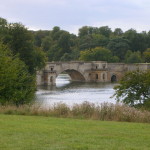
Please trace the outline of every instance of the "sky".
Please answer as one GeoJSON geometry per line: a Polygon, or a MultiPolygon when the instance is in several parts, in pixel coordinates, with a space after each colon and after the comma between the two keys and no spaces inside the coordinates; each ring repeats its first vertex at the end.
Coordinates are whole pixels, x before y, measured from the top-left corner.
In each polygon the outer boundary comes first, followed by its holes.
{"type": "Polygon", "coordinates": [[[139,32],[146,31],[150,31],[150,0],[0,0],[0,17],[7,19],[8,22],[19,22],[26,26],[28,29],[35,30],[52,30],[54,26],[58,26],[62,29],[70,32],[71,33],[78,34],[78,29],[84,26],[91,26],[95,27],[108,26],[113,30],[116,28],[121,28],[124,32],[132,28],[139,32]]]}

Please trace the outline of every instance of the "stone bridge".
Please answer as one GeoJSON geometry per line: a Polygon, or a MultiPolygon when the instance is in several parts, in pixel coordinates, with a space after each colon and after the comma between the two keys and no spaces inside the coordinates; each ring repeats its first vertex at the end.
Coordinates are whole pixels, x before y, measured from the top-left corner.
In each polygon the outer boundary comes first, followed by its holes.
{"type": "Polygon", "coordinates": [[[88,62],[76,61],[73,61],[69,62],[48,62],[46,65],[42,70],[37,72],[37,85],[55,85],[57,76],[62,73],[64,72],[68,74],[71,77],[72,81],[89,82],[116,82],[120,80],[126,71],[133,71],[138,69],[141,70],[146,70],[150,69],[150,64],[146,63],[140,64],[134,64],[114,63],[109,63],[102,61],[94,61],[88,62]]]}

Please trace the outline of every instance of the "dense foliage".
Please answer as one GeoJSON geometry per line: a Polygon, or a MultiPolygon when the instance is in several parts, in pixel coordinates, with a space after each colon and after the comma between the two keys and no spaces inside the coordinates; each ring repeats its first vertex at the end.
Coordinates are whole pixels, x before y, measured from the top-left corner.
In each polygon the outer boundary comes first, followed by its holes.
{"type": "Polygon", "coordinates": [[[46,57],[45,53],[43,52],[41,48],[37,47],[34,45],[34,41],[33,34],[25,28],[22,24],[18,23],[8,23],[5,19],[1,18],[0,19],[0,39],[3,44],[8,45],[13,55],[14,55],[18,54],[20,59],[25,63],[28,67],[29,72],[32,74],[36,72],[36,70],[41,68],[45,65],[46,57]]]}
{"type": "Polygon", "coordinates": [[[13,56],[11,52],[8,48],[8,47],[0,43],[0,104],[10,103],[13,104],[17,105],[24,104],[29,102],[34,99],[35,85],[35,81],[34,76],[29,74],[26,65],[17,57],[19,56],[13,56]]]}
{"type": "Polygon", "coordinates": [[[33,100],[35,91],[36,71],[44,67],[46,60],[46,55],[44,51],[39,47],[35,46],[34,41],[34,37],[32,33],[20,23],[8,23],[6,19],[0,18],[0,104],[11,103],[17,105],[28,103],[32,101],[33,100]]]}
{"type": "Polygon", "coordinates": [[[101,47],[103,49],[107,49],[109,52],[109,59],[108,57],[104,59],[105,54],[106,56],[106,51],[101,51],[98,60],[102,59],[111,62],[139,63],[144,62],[150,62],[150,56],[149,52],[150,44],[150,31],[148,32],[144,31],[140,33],[133,29],[130,29],[124,32],[119,28],[117,28],[113,31],[107,26],[98,27],[84,26],[79,29],[78,35],[71,34],[65,30],[61,30],[60,27],[55,26],[52,30],[48,30],[30,31],[21,24],[19,23],[8,23],[6,19],[0,18],[0,37],[3,43],[9,45],[14,54],[19,53],[20,59],[24,61],[27,66],[29,67],[29,71],[32,73],[44,66],[45,61],[47,61],[46,56],[48,59],[48,61],[61,61],[82,60],[86,60],[88,61],[93,60],[97,60],[97,55],[94,57],[92,53],[90,53],[93,49],[97,49],[97,47],[101,47]],[[85,53],[86,54],[92,57],[85,57],[85,53]]]}
{"type": "Polygon", "coordinates": [[[97,47],[89,50],[81,51],[80,54],[80,58],[79,58],[80,60],[89,61],[101,61],[114,62],[118,62],[119,58],[117,56],[113,56],[112,53],[109,49],[101,47],[97,47]]]}
{"type": "Polygon", "coordinates": [[[35,40],[35,45],[43,49],[48,57],[49,62],[50,61],[59,61],[82,60],[88,61],[93,60],[98,60],[102,59],[107,61],[110,62],[116,62],[134,63],[149,62],[150,60],[149,55],[147,55],[147,53],[149,54],[148,48],[150,48],[150,31],[148,32],[142,31],[144,32],[139,33],[135,30],[133,29],[123,32],[120,28],[116,28],[113,32],[108,26],[98,27],[93,27],[85,26],[79,29],[79,31],[78,36],[70,33],[66,31],[62,30],[58,27],[54,27],[52,30],[46,31],[38,30],[40,31],[35,31],[33,32],[35,40]],[[99,46],[102,49],[107,49],[108,52],[109,50],[109,56],[104,59],[105,54],[106,56],[106,51],[101,51],[101,54],[93,56],[94,54],[91,52],[96,50],[99,46]],[[87,56],[88,54],[88,57],[84,57],[87,56]]]}
{"type": "Polygon", "coordinates": [[[129,72],[125,74],[125,75],[120,82],[120,84],[116,86],[115,87],[115,95],[117,100],[130,105],[130,106],[134,106],[138,104],[139,105],[150,105],[150,71],[142,71],[136,70],[138,71],[129,72]]]}

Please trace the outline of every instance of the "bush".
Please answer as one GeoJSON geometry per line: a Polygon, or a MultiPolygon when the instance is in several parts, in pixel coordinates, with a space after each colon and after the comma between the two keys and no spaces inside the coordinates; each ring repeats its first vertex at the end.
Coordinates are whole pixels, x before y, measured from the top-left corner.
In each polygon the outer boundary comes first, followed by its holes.
{"type": "Polygon", "coordinates": [[[140,71],[139,70],[135,71],[126,73],[122,79],[121,80],[119,85],[115,86],[115,93],[114,95],[118,101],[122,101],[123,103],[128,104],[131,106],[138,106],[136,105],[142,106],[148,104],[150,100],[150,71],[140,71]]]}
{"type": "Polygon", "coordinates": [[[88,102],[84,102],[80,104],[75,104],[71,107],[64,103],[56,103],[47,108],[43,107],[39,105],[33,104],[35,105],[22,105],[18,107],[11,105],[0,106],[0,114],[4,114],[21,115],[29,115],[40,116],[44,116],[49,117],[47,116],[60,117],[69,118],[84,119],[103,120],[114,121],[118,121],[135,122],[139,122],[150,123],[150,112],[145,110],[141,110],[131,107],[127,105],[122,104],[118,104],[106,103],[96,104],[88,102]]]}

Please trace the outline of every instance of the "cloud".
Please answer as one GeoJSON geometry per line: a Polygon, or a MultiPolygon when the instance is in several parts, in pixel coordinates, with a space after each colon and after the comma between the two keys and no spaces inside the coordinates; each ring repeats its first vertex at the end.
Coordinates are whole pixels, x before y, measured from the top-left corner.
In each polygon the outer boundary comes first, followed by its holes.
{"type": "Polygon", "coordinates": [[[11,22],[21,22],[25,25],[31,29],[51,29],[55,26],[59,26],[63,29],[73,32],[77,33],[76,29],[85,25],[90,26],[96,26],[107,25],[113,28],[119,27],[126,30],[128,28],[135,28],[140,31],[144,29],[149,30],[148,26],[150,23],[149,17],[150,15],[150,10],[149,8],[150,4],[150,0],[6,0],[1,3],[0,8],[0,12],[1,16],[7,19],[11,22]]]}

